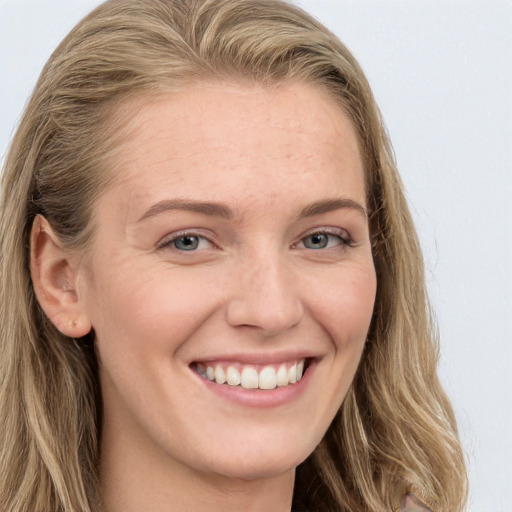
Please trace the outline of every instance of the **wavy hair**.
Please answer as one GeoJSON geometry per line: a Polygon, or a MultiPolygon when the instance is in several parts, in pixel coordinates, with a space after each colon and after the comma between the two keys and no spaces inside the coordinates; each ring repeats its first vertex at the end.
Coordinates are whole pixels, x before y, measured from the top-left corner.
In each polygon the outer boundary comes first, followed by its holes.
{"type": "Polygon", "coordinates": [[[453,412],[437,378],[438,345],[426,294],[422,254],[404,195],[386,130],[364,74],[347,48],[325,27],[297,7],[280,0],[108,0],[78,24],[57,48],[44,68],[9,149],[1,179],[0,262],[0,510],[12,512],[94,512],[100,510],[97,476],[101,410],[98,375],[93,335],[76,341],[61,334],[44,315],[35,298],[29,271],[29,233],[36,214],[44,214],[66,247],[85,248],[95,227],[91,213],[96,199],[113,175],[107,164],[120,139],[119,105],[128,98],[162,94],[200,81],[241,79],[270,84],[297,81],[325,88],[349,115],[359,137],[364,162],[371,237],[378,284],[374,314],[358,371],[346,398],[319,446],[297,470],[293,506],[310,511],[392,511],[406,491],[412,490],[438,512],[463,510],[467,497],[466,471],[453,412]]]}

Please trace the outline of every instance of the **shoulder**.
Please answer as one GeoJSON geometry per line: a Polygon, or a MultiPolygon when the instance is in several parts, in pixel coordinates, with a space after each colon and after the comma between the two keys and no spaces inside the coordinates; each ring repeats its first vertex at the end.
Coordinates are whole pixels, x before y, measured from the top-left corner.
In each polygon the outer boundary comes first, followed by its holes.
{"type": "Polygon", "coordinates": [[[408,493],[403,496],[400,506],[395,512],[433,512],[431,508],[424,503],[412,493],[408,493]]]}

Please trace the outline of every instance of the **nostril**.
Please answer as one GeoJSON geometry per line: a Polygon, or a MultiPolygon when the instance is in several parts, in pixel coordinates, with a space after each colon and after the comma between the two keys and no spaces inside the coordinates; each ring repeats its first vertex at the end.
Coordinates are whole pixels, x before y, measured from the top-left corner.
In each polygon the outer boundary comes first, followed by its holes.
{"type": "Polygon", "coordinates": [[[228,306],[227,313],[227,322],[234,327],[241,327],[252,330],[259,330],[266,336],[273,336],[286,331],[298,325],[303,317],[303,308],[298,298],[290,297],[287,298],[288,304],[276,304],[277,300],[264,300],[254,296],[250,295],[245,298],[233,300],[228,306]]]}

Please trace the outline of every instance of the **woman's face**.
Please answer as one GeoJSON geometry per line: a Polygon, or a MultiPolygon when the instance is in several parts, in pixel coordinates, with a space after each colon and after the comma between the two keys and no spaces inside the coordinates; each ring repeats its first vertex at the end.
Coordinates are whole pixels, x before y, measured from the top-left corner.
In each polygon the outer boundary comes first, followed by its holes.
{"type": "Polygon", "coordinates": [[[125,450],[142,458],[164,461],[178,468],[251,479],[275,475],[291,470],[308,456],[319,443],[345,397],[361,357],[373,309],[376,285],[366,214],[363,166],[355,133],[347,117],[328,95],[310,86],[288,83],[276,88],[222,83],[194,87],[144,104],[127,122],[129,135],[111,163],[116,170],[115,184],[102,194],[95,208],[96,231],[90,256],[84,262],[78,291],[96,335],[104,407],[103,446],[116,446],[116,439],[122,438],[125,450]]]}

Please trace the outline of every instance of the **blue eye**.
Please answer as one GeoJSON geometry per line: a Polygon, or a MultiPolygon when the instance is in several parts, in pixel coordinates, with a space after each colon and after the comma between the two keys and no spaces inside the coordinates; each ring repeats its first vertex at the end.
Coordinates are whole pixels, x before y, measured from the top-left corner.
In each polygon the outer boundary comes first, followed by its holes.
{"type": "Polygon", "coordinates": [[[176,249],[184,251],[194,251],[199,247],[200,243],[200,237],[192,235],[184,235],[172,240],[172,243],[176,249]]]}
{"type": "Polygon", "coordinates": [[[329,242],[329,235],[322,233],[316,233],[308,236],[303,239],[304,246],[309,249],[322,249],[326,248],[329,242]]]}
{"type": "Polygon", "coordinates": [[[162,248],[166,248],[179,251],[180,252],[195,252],[200,251],[214,247],[211,241],[204,237],[193,233],[184,233],[182,234],[178,234],[172,238],[165,241],[159,246],[162,248]]]}
{"type": "Polygon", "coordinates": [[[349,245],[349,241],[344,239],[343,236],[337,234],[322,232],[316,232],[318,233],[313,233],[307,236],[302,239],[302,243],[305,248],[314,250],[329,249],[341,245],[349,245]]]}

